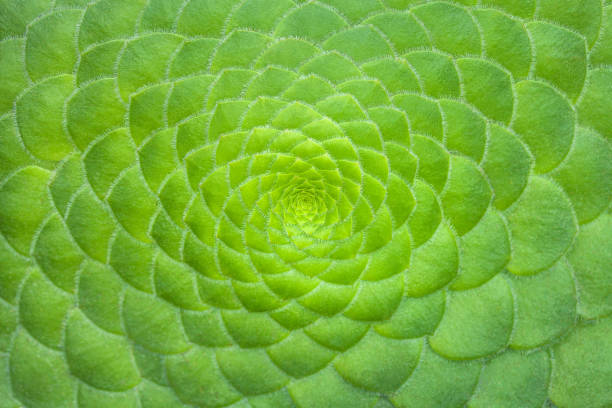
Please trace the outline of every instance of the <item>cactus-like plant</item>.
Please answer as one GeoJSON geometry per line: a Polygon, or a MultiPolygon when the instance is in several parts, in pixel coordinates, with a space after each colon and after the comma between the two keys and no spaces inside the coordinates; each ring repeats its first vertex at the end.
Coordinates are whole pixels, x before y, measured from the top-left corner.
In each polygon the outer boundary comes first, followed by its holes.
{"type": "Polygon", "coordinates": [[[1,0],[0,5],[0,408],[167,408],[192,407],[275,408],[508,407],[611,408],[612,404],[612,5],[610,0],[1,0]]]}

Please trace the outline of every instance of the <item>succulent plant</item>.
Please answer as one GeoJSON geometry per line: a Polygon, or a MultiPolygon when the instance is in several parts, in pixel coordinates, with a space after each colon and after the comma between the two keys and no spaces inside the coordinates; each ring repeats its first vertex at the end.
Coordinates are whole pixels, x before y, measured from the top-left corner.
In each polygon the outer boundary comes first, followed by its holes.
{"type": "Polygon", "coordinates": [[[1,0],[0,5],[0,393],[0,408],[140,407],[329,408],[456,407],[612,407],[612,1],[608,0],[129,0],[1,0]]]}

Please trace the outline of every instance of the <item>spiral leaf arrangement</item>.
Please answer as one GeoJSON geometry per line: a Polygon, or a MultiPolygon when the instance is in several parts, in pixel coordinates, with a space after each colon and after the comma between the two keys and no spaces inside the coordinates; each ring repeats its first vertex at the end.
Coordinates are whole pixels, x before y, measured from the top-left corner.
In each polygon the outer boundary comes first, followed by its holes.
{"type": "Polygon", "coordinates": [[[609,0],[466,0],[451,2],[407,0],[27,0],[0,2],[0,383],[0,407],[164,407],[352,407],[611,407],[612,401],[612,5],[609,0]]]}

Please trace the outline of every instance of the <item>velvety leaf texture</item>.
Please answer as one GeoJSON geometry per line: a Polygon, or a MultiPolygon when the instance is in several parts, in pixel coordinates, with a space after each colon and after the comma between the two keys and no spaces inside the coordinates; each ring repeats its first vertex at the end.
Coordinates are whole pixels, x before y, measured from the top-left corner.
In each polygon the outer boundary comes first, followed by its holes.
{"type": "Polygon", "coordinates": [[[612,408],[612,1],[599,0],[0,0],[0,408],[612,408]]]}

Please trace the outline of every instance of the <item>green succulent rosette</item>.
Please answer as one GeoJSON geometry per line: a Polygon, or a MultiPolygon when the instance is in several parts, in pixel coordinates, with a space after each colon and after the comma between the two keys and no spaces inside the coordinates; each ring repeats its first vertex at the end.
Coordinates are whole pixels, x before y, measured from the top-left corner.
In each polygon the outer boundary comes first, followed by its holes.
{"type": "Polygon", "coordinates": [[[608,0],[464,0],[451,2],[408,0],[1,0],[0,11],[0,408],[348,407],[511,407],[612,407],[612,3],[608,0]]]}

